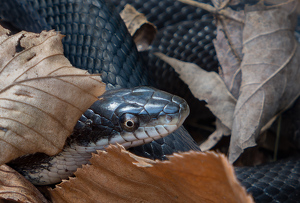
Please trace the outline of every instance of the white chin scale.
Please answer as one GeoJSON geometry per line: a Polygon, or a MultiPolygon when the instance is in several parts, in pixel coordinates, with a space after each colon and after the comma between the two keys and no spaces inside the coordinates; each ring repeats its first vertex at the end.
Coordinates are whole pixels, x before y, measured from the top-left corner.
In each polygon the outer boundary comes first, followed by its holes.
{"type": "Polygon", "coordinates": [[[175,131],[178,127],[177,125],[158,125],[154,127],[139,127],[136,131],[123,133],[121,135],[111,139],[109,143],[110,144],[114,144],[118,143],[125,147],[126,149],[128,148],[137,146],[149,143],[155,140],[162,138],[175,131]]]}

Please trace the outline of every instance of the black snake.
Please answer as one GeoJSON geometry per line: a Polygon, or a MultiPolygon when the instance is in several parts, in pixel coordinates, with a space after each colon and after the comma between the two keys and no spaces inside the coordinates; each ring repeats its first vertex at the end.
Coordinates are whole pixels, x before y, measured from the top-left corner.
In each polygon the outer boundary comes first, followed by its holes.
{"type": "MultiPolygon", "coordinates": [[[[160,87],[169,86],[171,92],[178,91],[174,85],[182,82],[176,81],[170,82],[174,77],[175,73],[167,68],[165,64],[151,56],[149,60],[152,65],[146,69],[125,27],[118,14],[118,10],[101,0],[88,0],[84,1],[74,0],[0,0],[0,14],[2,18],[13,23],[18,28],[30,31],[39,32],[44,29],[49,29],[53,28],[59,30],[66,35],[64,42],[65,55],[75,67],[86,69],[90,72],[102,74],[103,81],[108,84],[108,88],[117,87],[131,87],[149,84],[160,87]],[[153,71],[153,66],[162,67],[157,71],[153,71]],[[102,38],[101,43],[98,38],[102,38]],[[153,77],[158,78],[153,81],[153,77]]],[[[135,7],[147,15],[148,19],[156,25],[160,32],[161,41],[154,42],[154,47],[169,55],[182,59],[188,58],[209,70],[216,70],[217,62],[211,40],[214,38],[214,28],[212,16],[204,11],[172,0],[128,1],[127,2],[134,3],[135,7]],[[161,45],[169,39],[165,39],[175,26],[177,32],[169,47],[161,45]],[[183,20],[182,24],[177,23],[183,20]]],[[[300,194],[300,162],[297,158],[261,166],[236,169],[237,177],[254,197],[257,202],[298,202],[300,194]]],[[[185,130],[181,128],[179,130],[167,137],[133,149],[135,153],[152,158],[164,158],[165,154],[197,148],[185,130]]],[[[125,3],[113,0],[121,8],[125,3]]],[[[188,91],[182,87],[181,95],[188,91]]]]}

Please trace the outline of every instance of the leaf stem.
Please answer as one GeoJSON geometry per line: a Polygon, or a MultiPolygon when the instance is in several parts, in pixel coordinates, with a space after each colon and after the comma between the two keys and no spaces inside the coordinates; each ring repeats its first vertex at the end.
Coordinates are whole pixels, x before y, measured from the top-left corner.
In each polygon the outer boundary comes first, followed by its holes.
{"type": "Polygon", "coordinates": [[[193,0],[177,0],[180,2],[191,5],[197,7],[201,8],[211,13],[221,15],[236,21],[240,23],[244,24],[244,20],[242,19],[237,18],[230,13],[229,11],[224,8],[220,9],[214,7],[208,4],[197,2],[193,0]]]}

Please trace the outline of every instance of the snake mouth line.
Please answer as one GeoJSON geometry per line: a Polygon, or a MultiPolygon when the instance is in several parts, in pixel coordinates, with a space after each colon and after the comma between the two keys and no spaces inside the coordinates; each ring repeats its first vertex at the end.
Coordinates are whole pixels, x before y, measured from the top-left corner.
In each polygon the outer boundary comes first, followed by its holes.
{"type": "MultiPolygon", "coordinates": [[[[148,127],[140,127],[134,132],[128,132],[112,137],[114,138],[108,139],[102,139],[95,143],[95,146],[92,146],[96,149],[94,150],[105,149],[108,145],[112,144],[116,144],[117,143],[123,146],[127,149],[128,148],[137,146],[151,142],[158,139],[162,138],[175,131],[179,126],[177,125],[156,125],[158,126],[148,127]]],[[[86,148],[85,151],[87,151],[86,148]]]]}

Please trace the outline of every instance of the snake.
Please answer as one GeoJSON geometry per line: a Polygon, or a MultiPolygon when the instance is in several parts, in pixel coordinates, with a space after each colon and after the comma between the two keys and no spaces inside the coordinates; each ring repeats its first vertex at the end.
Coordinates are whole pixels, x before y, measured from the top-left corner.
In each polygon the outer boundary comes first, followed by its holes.
{"type": "MultiPolygon", "coordinates": [[[[113,0],[109,2],[101,0],[0,0],[0,15],[2,19],[9,22],[16,28],[33,32],[39,32],[43,30],[56,29],[66,36],[63,40],[65,55],[75,67],[85,69],[92,73],[100,73],[103,81],[107,84],[107,92],[114,91],[120,88],[132,88],[142,85],[151,85],[161,89],[168,88],[170,92],[175,92],[189,98],[190,94],[185,85],[175,77],[176,73],[152,55],[147,59],[142,53],[138,53],[132,39],[119,15],[119,11],[124,5],[124,1],[113,0]],[[184,87],[179,89],[174,84],[184,87]],[[153,67],[162,68],[157,71],[153,67]]],[[[153,43],[153,50],[165,50],[164,53],[177,56],[178,59],[187,58],[194,61],[209,70],[217,71],[217,60],[212,44],[212,40],[215,36],[215,30],[212,15],[200,9],[172,0],[162,0],[134,1],[126,0],[140,10],[158,27],[158,41],[153,43]],[[170,32],[175,32],[173,41],[167,38],[170,32]],[[182,20],[184,24],[179,24],[177,20],[182,20]],[[193,48],[186,51],[182,48],[193,48]],[[163,46],[168,41],[169,45],[163,46]],[[174,25],[172,28],[167,25],[174,25]]],[[[300,162],[298,157],[258,166],[236,168],[235,172],[240,182],[254,198],[256,202],[298,202],[300,198],[300,162]]],[[[200,150],[183,126],[179,128],[169,135],[146,144],[131,148],[134,153],[150,158],[159,159],[166,159],[166,155],[177,151],[200,150]]],[[[89,109],[80,119],[77,126],[89,119],[87,115],[95,115],[94,109],[89,109]]],[[[86,124],[90,125],[90,121],[86,124]]],[[[196,113],[197,111],[190,111],[196,113]]]]}

